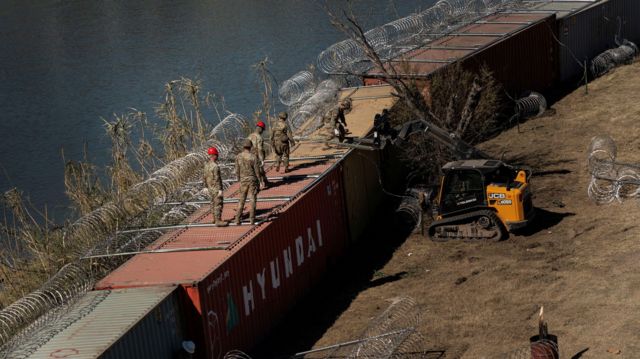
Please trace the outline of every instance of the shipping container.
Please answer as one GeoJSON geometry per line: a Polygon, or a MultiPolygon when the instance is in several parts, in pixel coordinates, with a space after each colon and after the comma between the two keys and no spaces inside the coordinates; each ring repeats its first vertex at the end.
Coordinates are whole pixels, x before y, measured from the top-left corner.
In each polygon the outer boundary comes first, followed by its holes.
{"type": "Polygon", "coordinates": [[[70,359],[115,358],[127,358],[172,359],[181,347],[182,341],[190,339],[185,334],[184,309],[180,307],[180,300],[175,286],[127,289],[108,291],[94,291],[86,293],[61,316],[32,334],[29,340],[23,342],[9,354],[9,358],[66,358],[70,359]]]}
{"type": "MultiPolygon", "coordinates": [[[[108,289],[180,284],[196,313],[197,329],[205,336],[197,338],[198,344],[207,347],[207,358],[218,358],[231,349],[247,350],[257,343],[320,278],[345,250],[350,238],[359,237],[382,198],[378,172],[380,158],[378,152],[357,150],[336,146],[326,149],[323,143],[303,142],[292,150],[291,172],[274,181],[274,186],[259,193],[259,198],[272,200],[258,202],[258,219],[269,219],[255,226],[195,227],[175,230],[162,236],[146,249],[183,250],[179,252],[138,254],[97,284],[96,289],[108,289]]],[[[340,96],[352,98],[352,110],[345,116],[351,136],[364,137],[371,131],[375,114],[391,107],[396,100],[390,86],[345,89],[340,96]]],[[[187,223],[211,223],[210,206],[204,206],[186,219],[187,223]]],[[[238,204],[228,203],[224,206],[223,219],[232,219],[238,204]]],[[[238,185],[233,183],[225,192],[225,198],[236,198],[238,185]]],[[[269,167],[266,174],[271,177],[282,176],[269,167]]]]}
{"type": "Polygon", "coordinates": [[[563,44],[560,48],[559,57],[559,72],[561,81],[577,81],[583,78],[585,63],[589,69],[591,60],[603,51],[617,46],[615,40],[618,33],[624,38],[634,41],[640,41],[640,29],[637,18],[640,13],[640,2],[636,0],[605,0],[590,4],[583,4],[582,8],[573,11],[558,19],[558,33],[559,41],[563,44]]]}
{"type": "MultiPolygon", "coordinates": [[[[555,15],[550,15],[540,19],[540,14],[499,14],[488,17],[484,21],[489,22],[515,24],[532,24],[465,58],[462,62],[464,68],[477,72],[482,66],[491,71],[494,77],[511,96],[520,96],[524,91],[531,90],[539,92],[545,92],[554,86],[557,80],[557,45],[554,39],[555,15]]],[[[514,31],[508,28],[501,30],[497,29],[494,31],[514,31]]]]}
{"type": "Polygon", "coordinates": [[[299,197],[278,215],[278,219],[261,230],[259,235],[238,245],[233,256],[204,278],[198,285],[186,288],[192,298],[200,298],[204,326],[209,358],[220,358],[227,350],[234,349],[248,350],[263,337],[303,295],[307,293],[344,251],[347,238],[344,209],[341,166],[336,166],[305,194],[299,197]]]}
{"type": "MultiPolygon", "coordinates": [[[[438,39],[419,49],[405,53],[400,57],[390,61],[401,78],[421,79],[422,86],[428,89],[430,77],[448,65],[459,62],[468,70],[476,72],[483,66],[492,72],[497,80],[507,92],[516,95],[526,90],[544,91],[552,87],[557,78],[556,53],[556,45],[554,41],[555,15],[544,12],[509,12],[489,15],[438,39]]],[[[364,78],[365,84],[370,85],[380,81],[380,76],[384,81],[384,76],[380,70],[373,69],[364,78]]],[[[425,90],[425,97],[429,100],[428,90],[425,90]]]]}
{"type": "MultiPolygon", "coordinates": [[[[349,237],[352,242],[359,240],[378,210],[384,196],[383,190],[381,186],[381,156],[379,151],[370,151],[359,149],[354,149],[342,160],[344,189],[349,237]]],[[[360,137],[366,137],[373,128],[373,120],[376,114],[381,113],[383,109],[390,109],[397,100],[392,94],[395,90],[389,85],[379,86],[364,87],[342,90],[342,98],[349,96],[352,100],[353,111],[346,115],[346,120],[353,135],[360,137]]]]}
{"type": "MultiPolygon", "coordinates": [[[[207,347],[208,357],[217,358],[230,349],[249,349],[282,317],[291,306],[319,280],[328,267],[344,250],[347,240],[342,178],[342,167],[336,163],[327,163],[324,170],[328,171],[311,186],[275,211],[273,220],[257,226],[255,230],[231,243],[226,250],[216,250],[138,255],[96,285],[98,289],[133,287],[179,283],[185,288],[200,317],[199,325],[205,334],[205,340],[198,343],[207,347]]],[[[192,227],[171,241],[172,248],[203,247],[213,242],[216,235],[211,233],[230,231],[230,228],[209,228],[209,234],[197,233],[192,227]]]]}

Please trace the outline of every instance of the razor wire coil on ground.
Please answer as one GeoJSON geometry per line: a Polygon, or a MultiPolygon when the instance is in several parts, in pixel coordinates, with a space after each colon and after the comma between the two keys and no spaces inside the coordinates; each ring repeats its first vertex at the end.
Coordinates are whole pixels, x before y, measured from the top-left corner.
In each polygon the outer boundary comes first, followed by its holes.
{"type": "Polygon", "coordinates": [[[616,158],[617,154],[617,147],[614,140],[608,136],[596,136],[592,140],[588,150],[587,164],[591,177],[587,190],[589,198],[596,203],[601,204],[611,203],[615,200],[621,202],[627,199],[640,197],[640,164],[630,164],[617,162],[616,158]]]}
{"type": "Polygon", "coordinates": [[[539,116],[545,112],[547,108],[547,102],[545,98],[542,94],[532,91],[530,91],[523,97],[517,100],[516,101],[516,107],[515,111],[520,118],[525,118],[539,116]]]}
{"type": "Polygon", "coordinates": [[[594,77],[598,77],[607,73],[614,68],[621,65],[630,63],[640,52],[637,46],[632,42],[627,40],[623,40],[622,44],[617,47],[618,48],[609,49],[598,55],[591,61],[590,69],[591,73],[594,77]]]}

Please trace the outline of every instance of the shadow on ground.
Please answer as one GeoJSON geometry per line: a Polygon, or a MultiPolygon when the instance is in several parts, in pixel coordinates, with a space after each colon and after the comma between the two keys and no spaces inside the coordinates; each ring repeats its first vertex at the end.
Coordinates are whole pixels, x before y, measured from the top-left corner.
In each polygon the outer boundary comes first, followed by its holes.
{"type": "MultiPolygon", "coordinates": [[[[252,358],[287,358],[298,352],[309,350],[333,324],[338,317],[344,312],[359,293],[369,288],[386,284],[403,278],[407,273],[401,272],[386,276],[374,278],[374,274],[390,260],[395,250],[407,239],[412,229],[401,221],[393,221],[394,213],[385,213],[369,222],[383,224],[374,226],[367,230],[357,243],[353,244],[346,254],[326,276],[324,280],[291,310],[286,317],[259,346],[252,351],[252,358]]],[[[385,208],[395,208],[395,206],[385,206],[385,208]]]]}
{"type": "Polygon", "coordinates": [[[536,208],[536,214],[531,224],[517,232],[518,235],[529,236],[533,235],[537,233],[548,229],[558,224],[566,217],[575,216],[575,213],[571,212],[567,212],[561,213],[557,212],[553,212],[540,208],[536,208]]]}

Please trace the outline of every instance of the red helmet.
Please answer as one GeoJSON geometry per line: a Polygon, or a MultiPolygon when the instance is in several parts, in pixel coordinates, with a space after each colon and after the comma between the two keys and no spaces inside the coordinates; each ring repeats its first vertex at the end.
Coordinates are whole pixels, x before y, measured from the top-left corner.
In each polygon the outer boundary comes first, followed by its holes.
{"type": "Polygon", "coordinates": [[[256,125],[257,127],[261,127],[261,128],[265,129],[266,126],[264,122],[262,121],[258,121],[256,125]]]}
{"type": "Polygon", "coordinates": [[[208,152],[209,155],[218,155],[219,153],[217,149],[218,148],[213,147],[209,147],[207,152],[208,152]]]}

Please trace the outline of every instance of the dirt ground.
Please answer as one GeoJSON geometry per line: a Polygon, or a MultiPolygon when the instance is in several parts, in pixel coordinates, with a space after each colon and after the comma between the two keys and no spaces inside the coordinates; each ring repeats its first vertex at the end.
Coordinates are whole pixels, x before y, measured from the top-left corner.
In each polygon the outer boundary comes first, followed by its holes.
{"type": "MultiPolygon", "coordinates": [[[[593,135],[609,134],[617,141],[620,160],[640,163],[640,63],[635,62],[589,84],[589,94],[582,87],[554,104],[555,114],[530,120],[520,126],[521,134],[515,127],[479,147],[498,157],[503,153],[506,162],[530,165],[541,173],[532,179],[535,205],[538,209],[537,221],[528,233],[511,236],[508,240],[497,243],[435,243],[415,234],[400,242],[391,256],[382,258],[379,267],[354,282],[336,285],[334,294],[318,294],[323,300],[315,299],[315,310],[303,303],[297,312],[318,311],[307,319],[306,325],[315,326],[310,345],[318,347],[358,338],[369,322],[389,305],[389,299],[400,295],[414,297],[423,316],[419,330],[426,338],[424,349],[443,351],[446,358],[496,358],[526,345],[530,336],[537,334],[537,313],[540,305],[544,305],[550,333],[558,335],[561,358],[640,358],[640,348],[640,209],[638,200],[599,206],[592,203],[587,196],[588,175],[586,167],[587,148],[593,135]]],[[[288,344],[297,341],[295,330],[289,330],[288,344]]]]}

